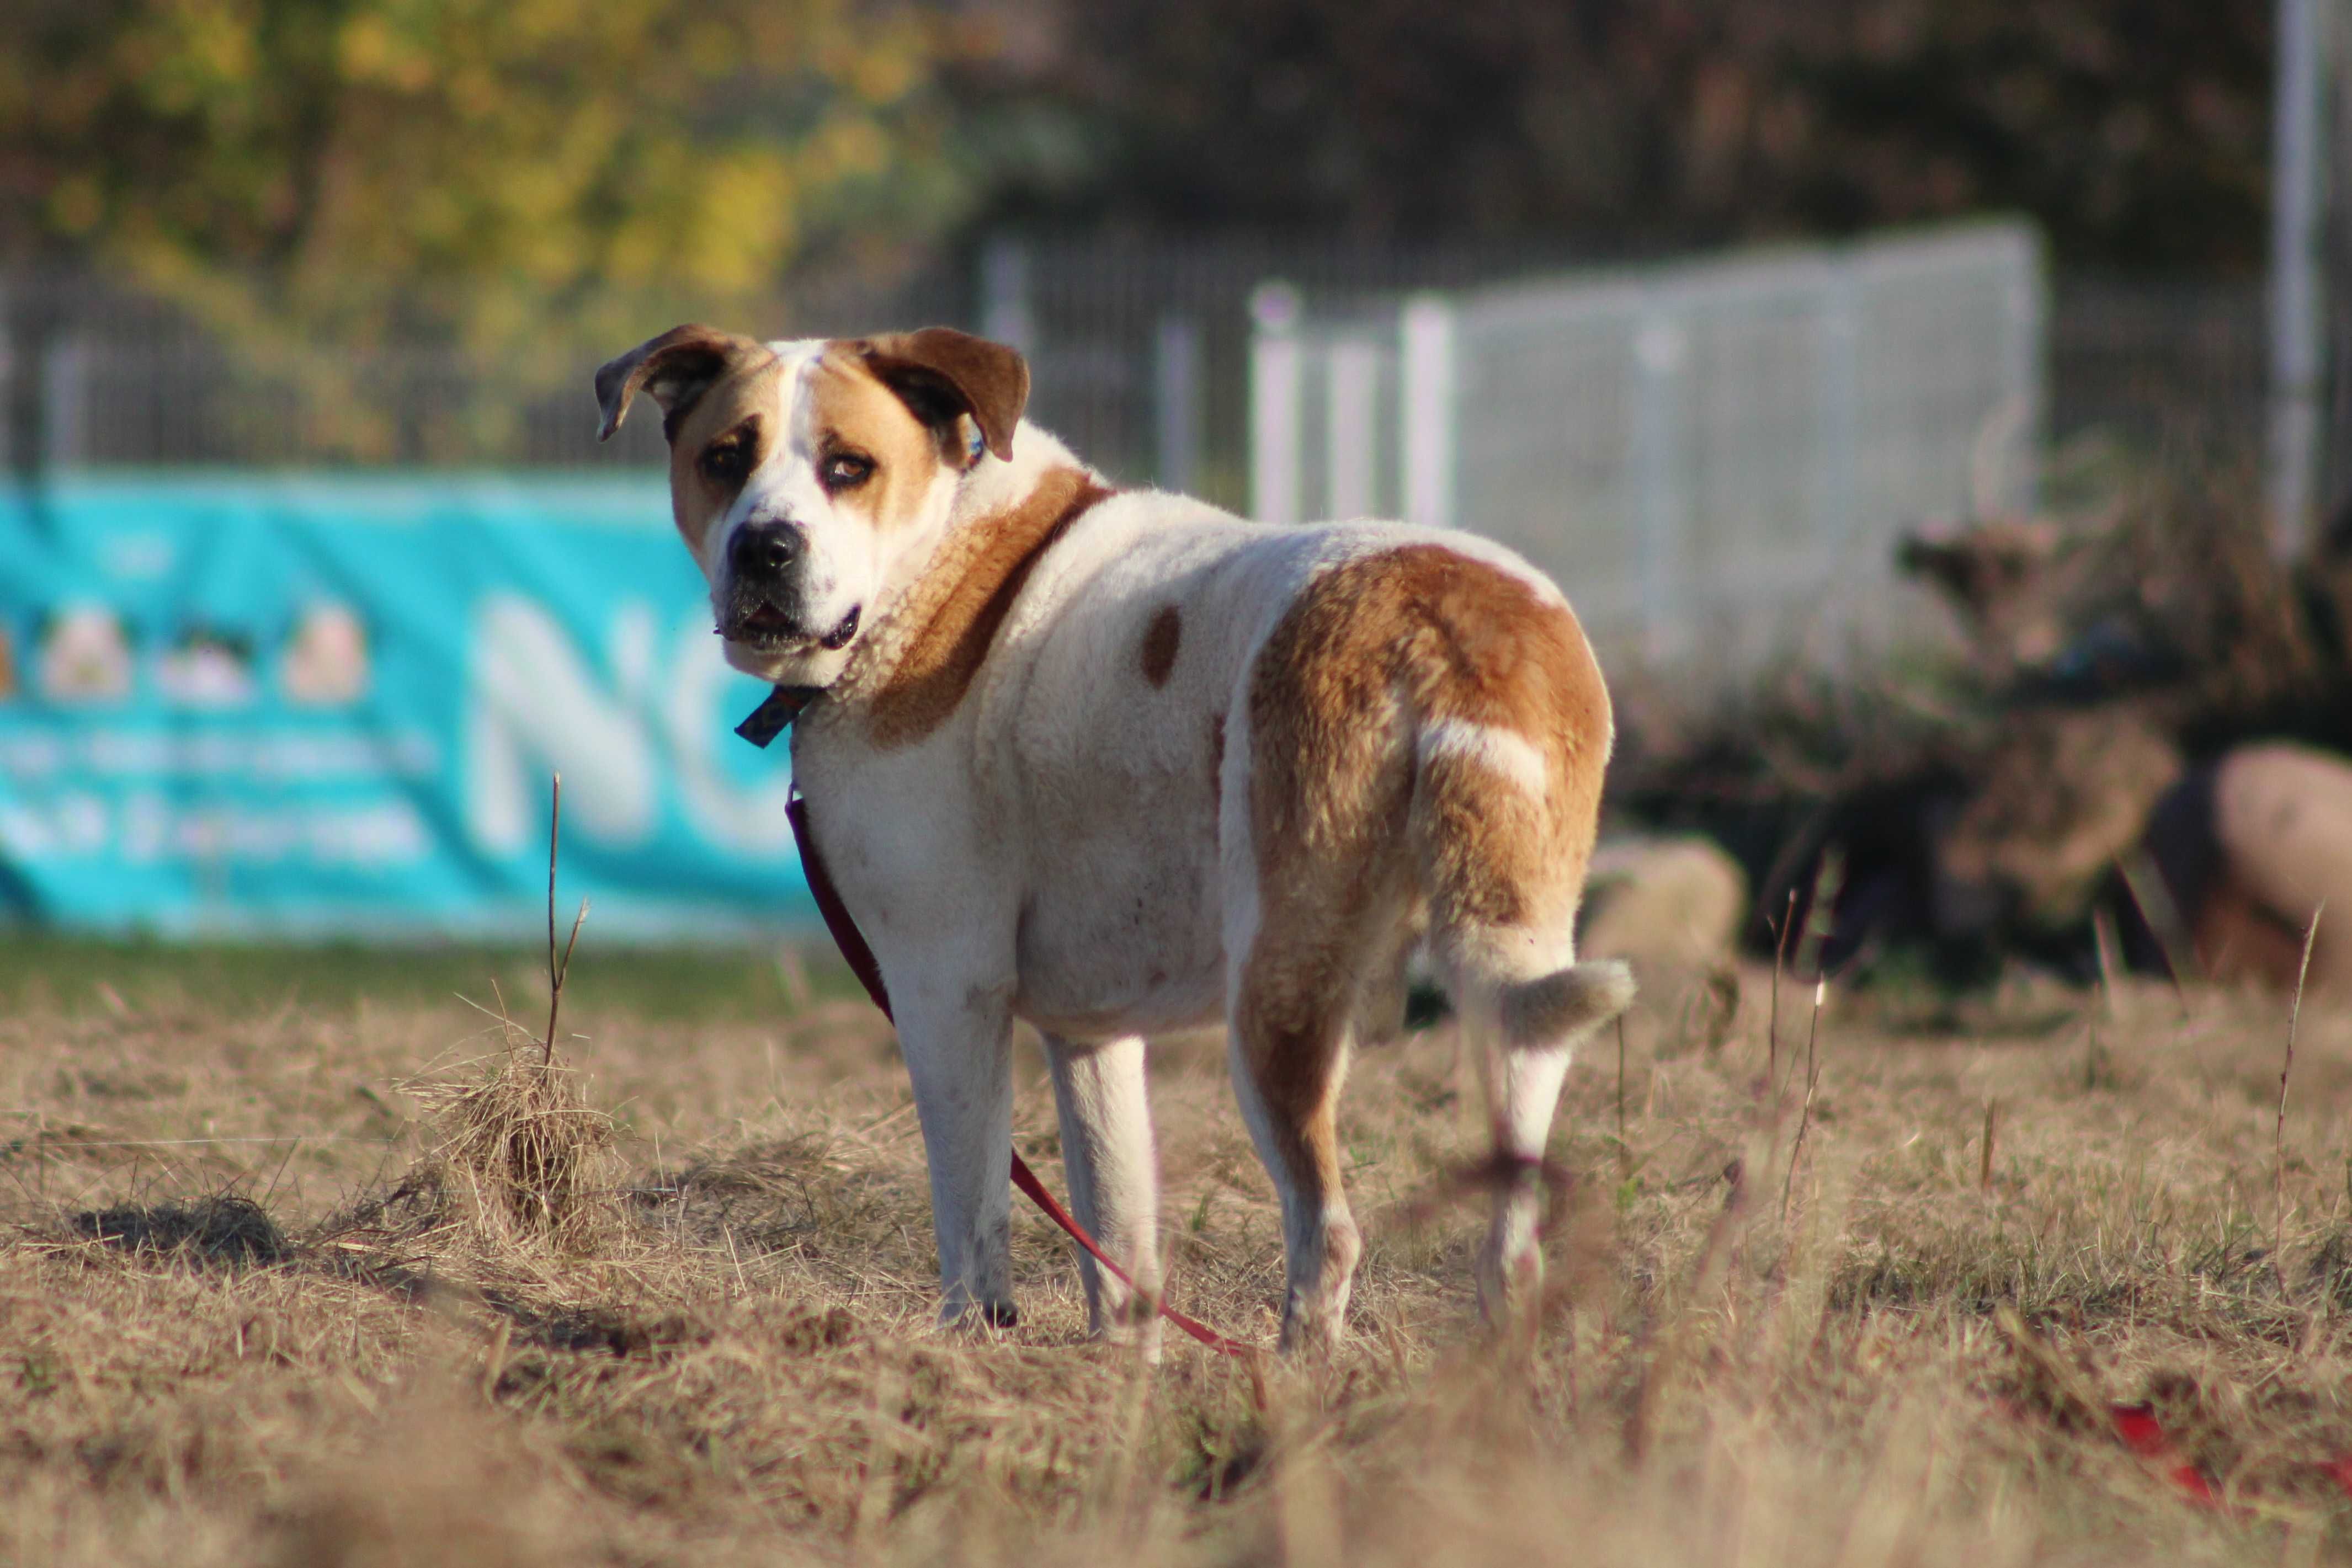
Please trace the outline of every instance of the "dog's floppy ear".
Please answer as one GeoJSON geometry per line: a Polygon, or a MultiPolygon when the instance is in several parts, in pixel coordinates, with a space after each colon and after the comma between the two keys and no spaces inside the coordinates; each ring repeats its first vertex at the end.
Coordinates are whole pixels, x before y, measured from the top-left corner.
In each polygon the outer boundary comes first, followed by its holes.
{"type": "Polygon", "coordinates": [[[867,367],[926,423],[936,426],[964,413],[972,417],[989,451],[1000,458],[1010,458],[1013,433],[1024,413],[1029,391],[1029,370],[1024,356],[1011,347],[950,329],[936,327],[866,339],[857,348],[867,367]]]}
{"type": "Polygon", "coordinates": [[[643,390],[671,416],[682,411],[719,378],[730,362],[757,345],[751,340],[698,324],[685,324],[675,328],[604,363],[594,375],[594,386],[603,418],[598,439],[608,440],[619,427],[635,394],[643,390]]]}

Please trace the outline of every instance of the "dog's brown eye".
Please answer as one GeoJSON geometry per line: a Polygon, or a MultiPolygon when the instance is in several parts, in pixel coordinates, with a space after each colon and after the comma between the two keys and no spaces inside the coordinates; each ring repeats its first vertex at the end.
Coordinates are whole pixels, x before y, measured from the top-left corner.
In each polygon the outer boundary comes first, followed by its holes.
{"type": "Polygon", "coordinates": [[[836,453],[826,457],[821,466],[821,480],[828,491],[837,492],[856,487],[869,478],[877,467],[872,459],[856,453],[836,453]]]}
{"type": "Polygon", "coordinates": [[[747,475],[751,450],[750,439],[740,434],[731,434],[713,443],[704,450],[699,461],[703,472],[714,482],[723,485],[740,484],[747,475]]]}

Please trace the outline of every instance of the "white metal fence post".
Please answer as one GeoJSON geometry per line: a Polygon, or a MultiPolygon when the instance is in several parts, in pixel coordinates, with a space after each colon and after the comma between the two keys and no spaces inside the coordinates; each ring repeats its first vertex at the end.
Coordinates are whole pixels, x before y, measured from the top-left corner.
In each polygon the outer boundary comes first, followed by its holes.
{"type": "Polygon", "coordinates": [[[1411,522],[1446,528],[1455,523],[1457,498],[1456,470],[1459,403],[1455,309],[1445,297],[1424,293],[1406,301],[1401,315],[1400,422],[1404,517],[1411,522]]]}
{"type": "Polygon", "coordinates": [[[1339,520],[1370,517],[1376,511],[1375,426],[1381,357],[1377,345],[1354,338],[1332,343],[1326,357],[1325,501],[1323,514],[1339,520]]]}
{"type": "Polygon", "coordinates": [[[1825,567],[1833,568],[1853,541],[1858,513],[1860,439],[1858,285],[1856,265],[1850,256],[1832,261],[1823,271],[1823,298],[1819,320],[1823,412],[1819,474],[1822,511],[1814,542],[1825,567]]]}
{"type": "Polygon", "coordinates": [[[1303,349],[1297,331],[1300,305],[1297,290],[1283,283],[1262,284],[1252,295],[1251,310],[1254,325],[1250,362],[1251,515],[1260,521],[1278,525],[1297,524],[1302,517],[1303,349]]]}
{"type": "Polygon", "coordinates": [[[2047,420],[2045,368],[2042,360],[2048,339],[2048,286],[2038,235],[2023,231],[2015,241],[2022,254],[2009,273],[2004,294],[2003,385],[2017,389],[2013,395],[2023,401],[2010,442],[2017,458],[2017,471],[2010,475],[2003,503],[2029,515],[2038,509],[2042,438],[2047,420]]]}

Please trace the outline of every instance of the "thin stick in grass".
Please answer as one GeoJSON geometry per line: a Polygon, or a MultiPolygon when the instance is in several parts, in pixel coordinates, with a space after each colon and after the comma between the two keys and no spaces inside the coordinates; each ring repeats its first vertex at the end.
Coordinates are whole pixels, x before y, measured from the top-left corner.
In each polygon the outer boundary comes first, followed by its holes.
{"type": "Polygon", "coordinates": [[[2299,1015],[2317,927],[2326,907],[2323,900],[2315,909],[2307,925],[2291,1009],[2274,1123],[2274,1237],[2272,1255],[2274,1272],[2278,1274],[2283,1291],[2285,1284],[2282,1255],[2284,1234],[2284,1125],[2294,1053],[2299,1025],[2299,1015]]]}
{"type": "Polygon", "coordinates": [[[1622,1177],[1631,1176],[1631,1156],[1626,1133],[1624,1087],[1625,1083],[1626,1043],[1624,1018],[1621,1011],[1615,1021],[1617,1046],[1616,1100],[1615,1107],[1618,1150],[1622,1177]]]}
{"type": "Polygon", "coordinates": [[[551,774],[551,807],[547,909],[547,949],[551,992],[550,1012],[544,1038],[541,1067],[543,1072],[551,1068],[562,989],[576,939],[588,910],[588,901],[583,897],[559,959],[556,943],[556,896],[561,812],[561,777],[559,772],[551,774]]]}
{"type": "Polygon", "coordinates": [[[1997,1124],[1998,1099],[1988,1099],[1986,1105],[1980,1155],[1979,1191],[1990,1193],[1992,1187],[1992,1176],[1997,1124]]]}
{"type": "Polygon", "coordinates": [[[2152,857],[2144,848],[2135,848],[2118,857],[2116,863],[2128,895],[2161,949],[2169,980],[2184,1019],[2191,1015],[2185,982],[2203,976],[2195,956],[2194,944],[2179,909],[2152,857]]]}
{"type": "MultiPolygon", "coordinates": [[[[1798,934],[1795,961],[1798,974],[1813,973],[1817,981],[1811,1027],[1817,1030],[1819,1011],[1822,998],[1821,956],[1834,925],[1834,906],[1842,890],[1844,855],[1841,847],[1833,844],[1825,850],[1818,864],[1801,928],[1798,934]]],[[[1787,1087],[1775,1077],[1768,1081],[1768,1087],[1774,1099],[1776,1119],[1779,1114],[1779,1098],[1787,1087]]],[[[1810,1075],[1813,1044],[1808,1036],[1808,1071],[1810,1075]]]]}
{"type": "Polygon", "coordinates": [[[1816,1061],[1816,1047],[1819,1019],[1825,999],[1826,976],[1817,977],[1808,1035],[1805,1069],[1806,1090],[1801,1110],[1800,1126],[1794,1139],[1785,1176],[1781,1218],[1785,1224],[1790,1206],[1794,1178],[1805,1144],[1819,1077],[1816,1061]]]}
{"type": "Polygon", "coordinates": [[[1795,955],[1797,974],[1821,974],[1821,956],[1834,930],[1836,904],[1842,894],[1844,871],[1844,852],[1842,845],[1832,843],[1824,850],[1816,871],[1795,955]]]}
{"type": "Polygon", "coordinates": [[[1787,905],[1778,931],[1769,996],[1769,1015],[1768,1020],[1768,1089],[1777,1082],[1778,1000],[1781,973],[1786,962],[1789,942],[1795,921],[1797,890],[1792,887],[1789,893],[1787,905]]]}
{"type": "Polygon", "coordinates": [[[2119,945],[2111,915],[2104,905],[2094,911],[2093,928],[2100,998],[2104,1013],[2108,1020],[2114,1021],[2117,1015],[2116,977],[2120,968],[2119,945]]]}

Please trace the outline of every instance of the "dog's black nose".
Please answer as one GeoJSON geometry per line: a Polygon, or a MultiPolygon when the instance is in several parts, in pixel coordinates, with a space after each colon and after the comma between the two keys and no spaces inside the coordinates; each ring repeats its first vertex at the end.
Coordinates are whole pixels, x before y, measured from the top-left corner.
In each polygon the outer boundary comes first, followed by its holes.
{"type": "Polygon", "coordinates": [[[739,528],[729,546],[730,565],[735,575],[743,580],[771,581],[781,579],[803,553],[804,542],[801,530],[787,522],[749,522],[739,528]]]}

